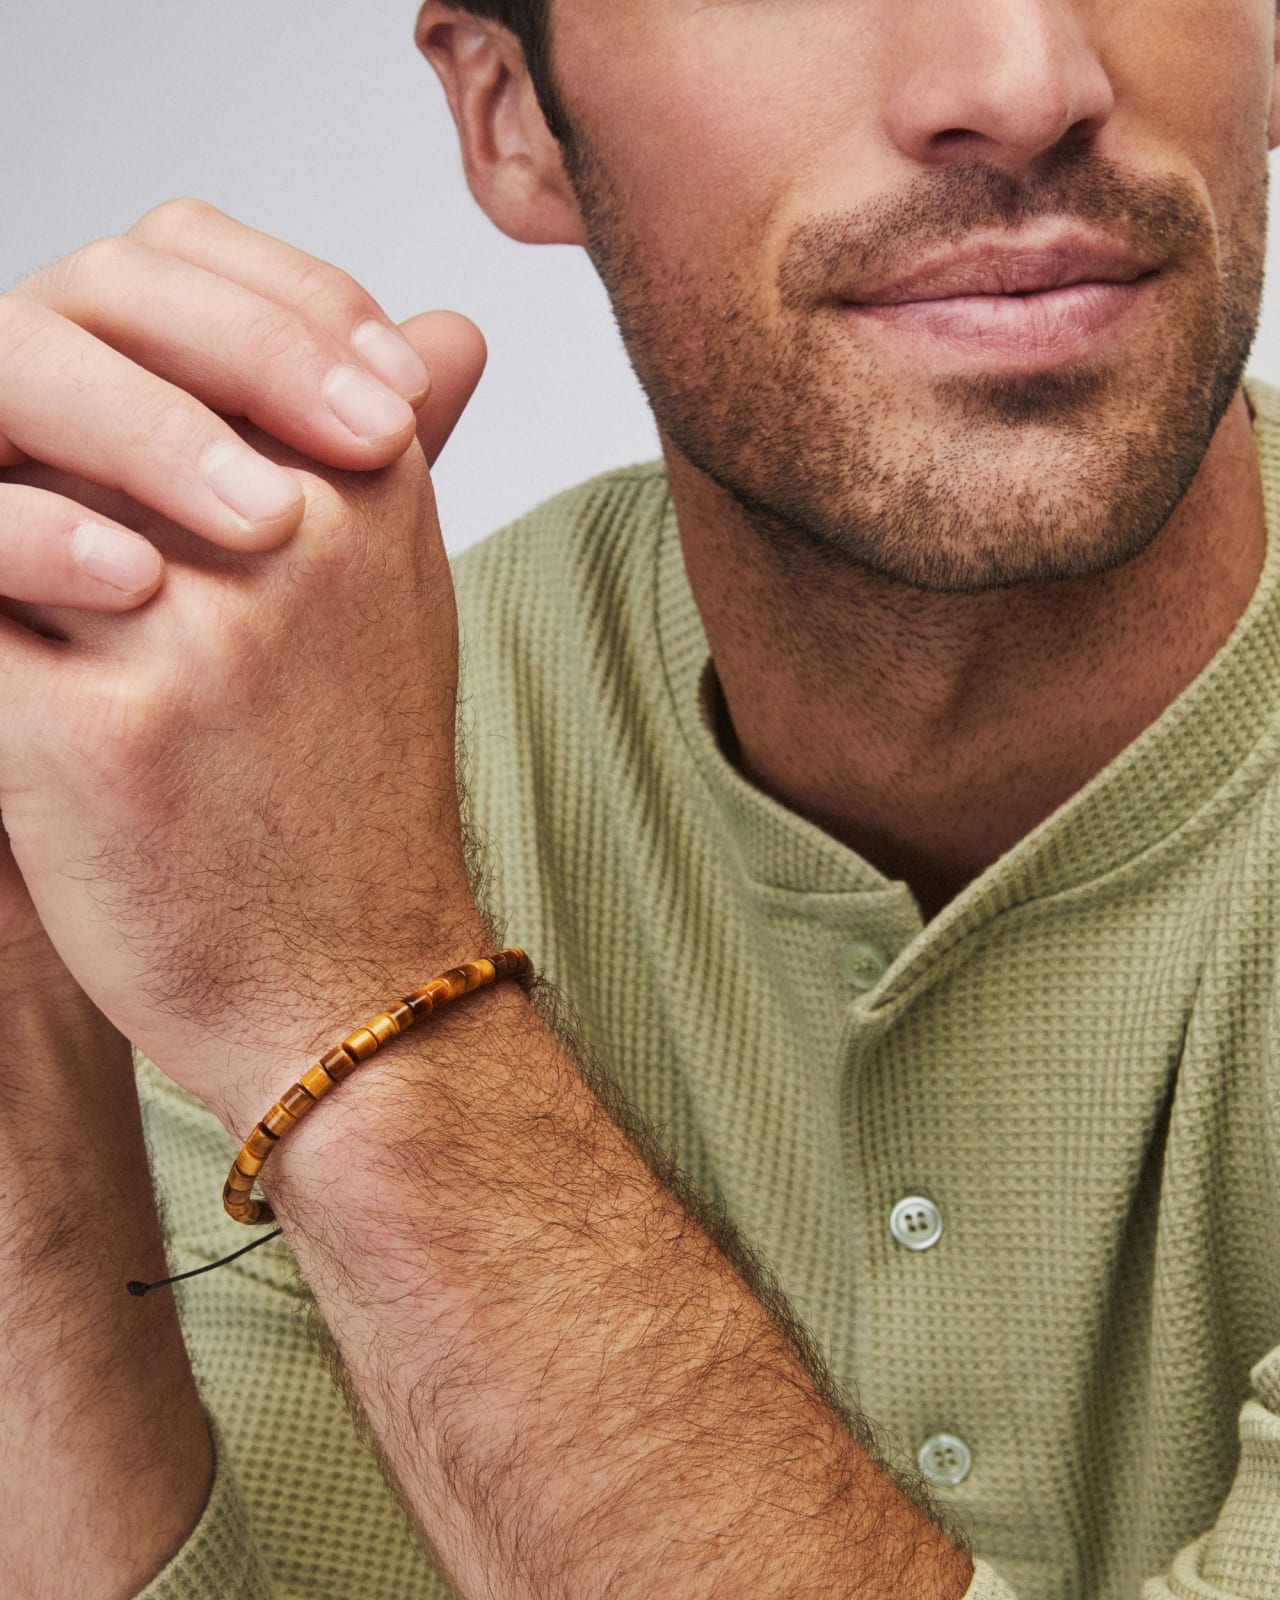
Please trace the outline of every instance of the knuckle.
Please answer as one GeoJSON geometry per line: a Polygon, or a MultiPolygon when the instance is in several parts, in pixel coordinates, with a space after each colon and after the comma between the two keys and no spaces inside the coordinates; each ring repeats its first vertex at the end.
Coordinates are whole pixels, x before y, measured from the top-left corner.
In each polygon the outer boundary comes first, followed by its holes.
{"type": "Polygon", "coordinates": [[[204,450],[223,436],[213,417],[202,405],[171,385],[154,380],[139,385],[126,410],[122,410],[122,440],[128,459],[163,460],[170,474],[175,462],[188,463],[193,470],[204,450]]]}
{"type": "Polygon", "coordinates": [[[83,291],[110,278],[125,276],[136,264],[136,251],[129,241],[118,235],[108,235],[90,242],[65,258],[56,269],[66,285],[76,287],[83,291]]]}
{"type": "Polygon", "coordinates": [[[118,791],[137,787],[145,793],[149,773],[154,781],[157,765],[173,742],[181,722],[180,694],[173,684],[161,682],[158,674],[120,672],[82,680],[78,699],[81,716],[79,746],[90,767],[112,774],[112,787],[118,791]]]}
{"type": "Polygon", "coordinates": [[[92,301],[96,288],[109,278],[125,277],[137,265],[133,248],[122,236],[110,235],[89,242],[57,261],[20,287],[16,294],[68,315],[80,314],[92,301]]]}
{"type": "Polygon", "coordinates": [[[308,258],[298,266],[293,298],[295,305],[313,320],[341,330],[344,341],[348,330],[360,321],[379,314],[379,308],[358,282],[342,269],[316,258],[308,258]]]}
{"type": "Polygon", "coordinates": [[[268,372],[297,367],[309,358],[318,364],[329,365],[308,327],[295,316],[285,311],[255,309],[246,320],[240,334],[243,349],[252,352],[255,369],[268,372]]]}
{"type": "Polygon", "coordinates": [[[343,542],[345,532],[351,522],[356,497],[337,483],[317,474],[303,472],[298,475],[303,479],[306,497],[306,510],[304,525],[314,543],[322,550],[343,542]]]}
{"type": "MultiPolygon", "coordinates": [[[[331,484],[319,479],[315,490],[307,484],[306,556],[321,583],[342,595],[361,594],[366,609],[378,595],[413,592],[418,567],[436,569],[432,540],[409,535],[425,520],[434,521],[434,497],[429,473],[421,450],[412,448],[374,477],[354,476],[331,484]]],[[[439,560],[445,560],[441,543],[439,560]]]]}
{"type": "Polygon", "coordinates": [[[168,199],[151,208],[128,230],[132,238],[154,245],[160,245],[169,240],[189,235],[222,214],[210,203],[191,196],[181,196],[168,199]]]}

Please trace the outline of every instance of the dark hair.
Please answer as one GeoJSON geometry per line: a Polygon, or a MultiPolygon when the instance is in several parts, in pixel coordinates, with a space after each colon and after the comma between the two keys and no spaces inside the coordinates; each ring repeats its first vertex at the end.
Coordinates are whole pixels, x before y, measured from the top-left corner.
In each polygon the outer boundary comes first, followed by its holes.
{"type": "Polygon", "coordinates": [[[502,24],[516,36],[523,50],[531,81],[550,131],[561,144],[567,147],[570,140],[570,131],[554,80],[551,62],[550,0],[455,0],[460,8],[502,24]]]}

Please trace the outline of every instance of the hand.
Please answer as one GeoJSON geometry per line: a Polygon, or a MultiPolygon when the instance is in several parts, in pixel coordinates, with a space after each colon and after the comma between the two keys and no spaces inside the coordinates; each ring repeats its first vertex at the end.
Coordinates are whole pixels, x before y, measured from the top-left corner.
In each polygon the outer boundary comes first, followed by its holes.
{"type": "Polygon", "coordinates": [[[457,626],[427,470],[479,378],[484,348],[472,325],[444,313],[412,320],[403,329],[432,372],[431,395],[417,423],[409,406],[386,391],[381,433],[362,441],[340,424],[324,395],[326,372],[355,364],[353,329],[391,324],[346,275],[207,209],[183,201],[146,217],[124,239],[89,248],[0,300],[0,427],[17,466],[0,486],[0,523],[51,554],[45,587],[20,589],[0,623],[0,682],[7,709],[0,735],[0,806],[35,907],[68,966],[112,1022],[241,1131],[295,1076],[301,1052],[425,976],[435,960],[468,955],[482,934],[467,882],[452,763],[457,626]],[[139,530],[164,560],[162,581],[133,589],[134,610],[90,609],[83,571],[70,560],[87,507],[104,526],[139,530]],[[232,515],[209,487],[244,442],[254,447],[242,485],[278,473],[288,487],[253,520],[232,515]]]}

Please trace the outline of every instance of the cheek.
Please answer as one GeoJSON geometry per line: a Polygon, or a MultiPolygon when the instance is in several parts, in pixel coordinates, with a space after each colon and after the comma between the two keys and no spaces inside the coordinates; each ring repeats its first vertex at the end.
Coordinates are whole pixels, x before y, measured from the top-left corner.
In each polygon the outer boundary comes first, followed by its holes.
{"type": "Polygon", "coordinates": [[[1104,60],[1116,92],[1118,120],[1153,137],[1153,158],[1182,155],[1216,187],[1219,179],[1229,180],[1243,157],[1250,174],[1256,165],[1260,141],[1265,141],[1274,75],[1276,10],[1272,0],[1143,0],[1110,15],[1105,26],[1104,60]]]}
{"type": "MultiPolygon", "coordinates": [[[[866,147],[871,88],[855,79],[870,70],[865,53],[832,38],[831,21],[797,13],[787,31],[777,28],[776,8],[723,6],[692,14],[681,26],[677,41],[639,37],[625,50],[576,59],[570,111],[620,191],[630,221],[656,265],[687,272],[696,258],[700,276],[750,261],[756,282],[770,284],[790,230],[813,208],[815,194],[836,170],[848,181],[853,150],[866,147]]],[[[851,6],[843,5],[843,27],[852,32],[851,6]]]]}

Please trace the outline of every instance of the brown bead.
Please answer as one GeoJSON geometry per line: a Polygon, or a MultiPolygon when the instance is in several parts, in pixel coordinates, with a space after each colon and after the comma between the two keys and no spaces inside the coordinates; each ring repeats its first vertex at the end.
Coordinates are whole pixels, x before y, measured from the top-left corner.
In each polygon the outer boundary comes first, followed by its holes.
{"type": "Polygon", "coordinates": [[[358,1029],[342,1041],[341,1049],[358,1061],[363,1061],[375,1053],[379,1047],[379,1041],[376,1035],[366,1026],[358,1029]]]}
{"type": "Polygon", "coordinates": [[[258,1124],[244,1143],[243,1150],[265,1162],[277,1140],[277,1136],[263,1123],[258,1124]]]}
{"type": "Polygon", "coordinates": [[[247,1225],[254,1225],[275,1222],[274,1212],[267,1202],[257,1199],[227,1198],[224,1191],[224,1207],[232,1218],[247,1225]]]}
{"type": "Polygon", "coordinates": [[[399,1031],[404,1032],[411,1028],[416,1020],[416,1016],[410,1004],[406,1001],[400,1001],[388,1008],[387,1014],[396,1024],[399,1031]]]}
{"type": "MultiPolygon", "coordinates": [[[[282,1100],[276,1103],[263,1118],[261,1125],[274,1134],[278,1139],[296,1123],[297,1117],[289,1111],[282,1100]]],[[[308,1105],[313,1104],[308,1095],[306,1099],[308,1105]]]]}
{"type": "Polygon", "coordinates": [[[319,1062],[309,1067],[299,1080],[300,1084],[314,1100],[320,1100],[333,1088],[336,1081],[319,1062]]]}
{"type": "Polygon", "coordinates": [[[278,1103],[283,1110],[297,1120],[315,1104],[315,1100],[300,1083],[294,1083],[278,1103]]]}
{"type": "Polygon", "coordinates": [[[434,1008],[434,1001],[432,997],[427,991],[427,985],[405,997],[401,1003],[411,1010],[416,1020],[422,1020],[430,1016],[434,1008]]]}
{"type": "Polygon", "coordinates": [[[317,1064],[327,1073],[334,1083],[340,1082],[352,1072],[359,1063],[359,1058],[347,1051],[343,1045],[338,1045],[321,1056],[317,1064]]]}
{"type": "Polygon", "coordinates": [[[369,1021],[366,1025],[367,1030],[374,1035],[378,1042],[379,1046],[385,1045],[399,1034],[401,1030],[399,1025],[390,1012],[383,1012],[369,1021]]]}

